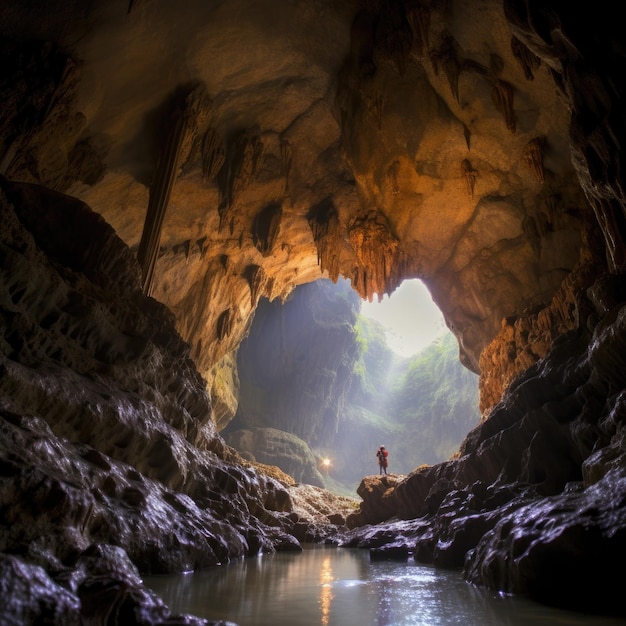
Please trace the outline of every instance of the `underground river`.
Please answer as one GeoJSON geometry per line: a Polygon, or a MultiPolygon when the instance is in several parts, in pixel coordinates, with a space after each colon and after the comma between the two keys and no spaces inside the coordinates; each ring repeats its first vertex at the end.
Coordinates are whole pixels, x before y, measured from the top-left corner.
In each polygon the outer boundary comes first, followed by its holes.
{"type": "Polygon", "coordinates": [[[213,620],[231,621],[241,626],[441,626],[447,625],[516,626],[542,625],[580,626],[624,626],[624,619],[586,615],[555,609],[520,598],[507,597],[466,583],[459,572],[442,570],[419,564],[410,559],[405,562],[387,561],[370,561],[369,550],[317,546],[307,547],[300,553],[276,553],[242,560],[204,571],[181,575],[145,577],[145,584],[159,594],[175,614],[187,613],[213,620]]]}

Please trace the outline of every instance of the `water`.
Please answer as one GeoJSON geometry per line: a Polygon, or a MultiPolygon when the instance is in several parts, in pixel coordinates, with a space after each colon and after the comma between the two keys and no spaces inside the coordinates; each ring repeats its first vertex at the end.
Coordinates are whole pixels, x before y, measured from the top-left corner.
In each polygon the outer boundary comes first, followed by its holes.
{"type": "Polygon", "coordinates": [[[406,562],[370,561],[368,550],[316,546],[307,548],[301,553],[280,553],[261,556],[191,574],[145,578],[145,584],[157,592],[175,613],[187,613],[213,620],[231,621],[242,626],[445,626],[457,624],[461,626],[540,626],[547,625],[624,626],[625,620],[591,616],[554,609],[519,598],[508,597],[467,584],[458,572],[446,571],[414,563],[411,559],[406,562]]]}

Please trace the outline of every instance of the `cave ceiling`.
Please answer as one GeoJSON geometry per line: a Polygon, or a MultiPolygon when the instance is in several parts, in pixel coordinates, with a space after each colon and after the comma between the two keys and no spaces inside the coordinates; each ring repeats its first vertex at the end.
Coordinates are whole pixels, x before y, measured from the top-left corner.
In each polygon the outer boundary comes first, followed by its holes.
{"type": "Polygon", "coordinates": [[[412,2],[273,0],[187,1],[183,4],[155,0],[28,3],[10,1],[0,7],[3,54],[10,62],[3,89],[1,173],[9,179],[40,184],[81,199],[104,218],[142,261],[146,291],[170,308],[201,372],[210,380],[213,368],[239,345],[260,297],[285,299],[296,286],[323,277],[347,277],[365,300],[392,293],[404,278],[423,279],[459,342],[462,363],[478,373],[480,354],[499,331],[503,319],[546,305],[579,260],[584,222],[590,210],[571,159],[570,108],[547,56],[526,46],[511,30],[502,3],[493,0],[412,2]]]}

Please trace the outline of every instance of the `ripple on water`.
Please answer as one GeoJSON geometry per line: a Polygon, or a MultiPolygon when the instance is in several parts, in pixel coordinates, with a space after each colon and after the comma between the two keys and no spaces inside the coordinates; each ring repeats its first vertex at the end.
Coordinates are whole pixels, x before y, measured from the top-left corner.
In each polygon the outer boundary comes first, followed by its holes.
{"type": "Polygon", "coordinates": [[[297,553],[279,553],[237,562],[190,575],[149,577],[144,582],[159,594],[175,613],[187,613],[214,620],[228,620],[243,626],[431,626],[471,625],[494,626],[624,626],[624,620],[589,616],[554,609],[518,598],[504,596],[466,583],[459,572],[436,569],[410,561],[404,562],[370,561],[368,550],[325,547],[320,546],[297,553]]]}

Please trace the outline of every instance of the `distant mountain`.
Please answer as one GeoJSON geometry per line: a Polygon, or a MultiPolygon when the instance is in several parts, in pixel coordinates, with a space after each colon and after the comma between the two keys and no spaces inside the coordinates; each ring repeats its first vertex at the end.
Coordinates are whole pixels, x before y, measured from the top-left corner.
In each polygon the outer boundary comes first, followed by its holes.
{"type": "Polygon", "coordinates": [[[479,421],[477,376],[460,364],[456,339],[447,333],[415,356],[408,358],[399,357],[387,345],[381,324],[359,314],[361,301],[348,282],[341,280],[336,284],[324,280],[299,287],[285,303],[261,301],[247,337],[240,346],[237,358],[240,383],[239,408],[234,419],[222,433],[227,442],[239,449],[245,443],[244,455],[265,463],[270,459],[285,471],[302,478],[311,477],[318,485],[320,475],[329,489],[353,493],[364,475],[378,473],[375,451],[383,443],[390,452],[389,472],[405,474],[422,464],[433,464],[454,455],[465,435],[479,421]],[[310,455],[303,452],[303,445],[310,447],[321,473],[312,472],[310,455]],[[295,436],[278,440],[273,428],[295,436]],[[259,429],[267,429],[274,434],[265,441],[259,429]],[[294,460],[301,457],[304,468],[294,469],[294,460]],[[323,457],[332,460],[327,469],[320,464],[323,457]],[[294,442],[293,449],[287,450],[288,442],[294,442]],[[288,466],[281,467],[281,457],[288,466]],[[245,435],[253,429],[254,436],[245,435]]]}

